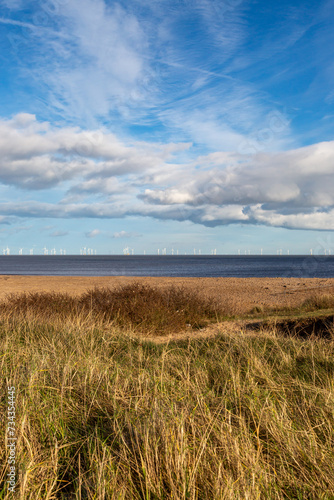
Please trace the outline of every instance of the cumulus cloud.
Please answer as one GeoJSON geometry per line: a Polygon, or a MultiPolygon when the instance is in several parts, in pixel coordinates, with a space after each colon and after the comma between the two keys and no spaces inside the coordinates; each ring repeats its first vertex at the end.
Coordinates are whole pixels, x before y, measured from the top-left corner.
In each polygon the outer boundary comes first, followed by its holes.
{"type": "MultiPolygon", "coordinates": [[[[334,191],[334,140],[287,151],[246,155],[235,152],[218,151],[192,160],[193,152],[189,143],[169,143],[127,142],[103,129],[96,131],[53,127],[47,122],[39,122],[33,115],[21,114],[10,120],[0,120],[0,183],[30,194],[28,198],[7,200],[0,204],[0,217],[6,222],[9,217],[92,218],[123,218],[129,216],[152,217],[163,220],[191,221],[198,224],[213,226],[235,223],[268,225],[297,229],[333,229],[334,191]],[[48,201],[44,203],[36,192],[45,190],[48,201]],[[49,199],[48,192],[56,193],[49,199]]],[[[98,235],[92,230],[91,237],[98,235]]],[[[115,237],[122,237],[121,231],[115,237]]]]}
{"type": "Polygon", "coordinates": [[[11,120],[0,120],[0,180],[3,184],[12,185],[28,189],[45,189],[57,186],[63,182],[75,179],[86,179],[81,182],[77,182],[72,192],[102,192],[111,194],[120,191],[119,181],[113,176],[124,176],[128,174],[139,174],[162,167],[174,154],[189,147],[189,144],[150,144],[143,142],[136,142],[131,145],[125,145],[113,134],[102,130],[92,131],[83,131],[78,128],[52,128],[48,122],[38,122],[34,115],[24,114],[19,114],[11,120]]]}
{"type": "Polygon", "coordinates": [[[198,158],[196,175],[189,176],[189,182],[181,187],[171,186],[164,189],[146,189],[143,198],[148,202],[158,204],[174,204],[183,203],[194,206],[239,204],[244,205],[262,204],[267,206],[285,207],[289,206],[301,209],[307,207],[330,206],[334,205],[334,141],[321,143],[290,151],[274,153],[259,153],[246,158],[236,153],[216,153],[198,158]]]}

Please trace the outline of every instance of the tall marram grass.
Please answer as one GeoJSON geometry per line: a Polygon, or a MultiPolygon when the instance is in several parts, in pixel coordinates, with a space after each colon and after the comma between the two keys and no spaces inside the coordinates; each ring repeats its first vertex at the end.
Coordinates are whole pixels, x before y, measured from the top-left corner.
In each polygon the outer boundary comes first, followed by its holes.
{"type": "Polygon", "coordinates": [[[135,326],[121,329],[118,324],[106,323],[105,318],[73,311],[61,317],[55,313],[52,322],[45,316],[2,310],[0,319],[1,365],[3,385],[1,393],[1,476],[0,499],[11,499],[6,487],[7,455],[5,438],[7,386],[15,386],[17,397],[17,465],[18,479],[16,498],[21,500],[82,499],[192,499],[334,499],[334,343],[329,340],[279,337],[274,331],[249,334],[242,331],[226,333],[223,326],[215,339],[197,339],[157,344],[139,339],[135,326]]]}

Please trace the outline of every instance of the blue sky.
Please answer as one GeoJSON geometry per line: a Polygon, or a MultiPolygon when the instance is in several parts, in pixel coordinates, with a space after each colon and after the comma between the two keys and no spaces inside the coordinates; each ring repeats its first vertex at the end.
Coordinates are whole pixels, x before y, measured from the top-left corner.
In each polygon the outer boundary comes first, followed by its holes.
{"type": "Polygon", "coordinates": [[[109,0],[0,0],[0,249],[9,247],[13,253],[34,251],[41,254],[44,247],[76,253],[83,247],[96,249],[98,253],[121,253],[126,246],[138,253],[157,253],[157,249],[210,253],[214,247],[218,253],[260,252],[276,254],[278,248],[291,253],[308,253],[311,247],[319,253],[334,248],[334,62],[332,51],[334,44],[334,1],[192,0],[113,1],[109,0]]]}

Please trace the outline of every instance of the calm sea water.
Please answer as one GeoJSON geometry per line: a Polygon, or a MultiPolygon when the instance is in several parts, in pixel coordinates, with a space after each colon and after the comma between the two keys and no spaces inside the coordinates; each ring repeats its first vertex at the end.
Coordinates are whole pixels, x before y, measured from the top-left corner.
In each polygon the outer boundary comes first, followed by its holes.
{"type": "Polygon", "coordinates": [[[334,256],[196,256],[42,256],[0,256],[0,275],[39,275],[62,276],[143,276],[187,277],[298,277],[302,278],[315,277],[325,278],[334,277],[334,256]]]}

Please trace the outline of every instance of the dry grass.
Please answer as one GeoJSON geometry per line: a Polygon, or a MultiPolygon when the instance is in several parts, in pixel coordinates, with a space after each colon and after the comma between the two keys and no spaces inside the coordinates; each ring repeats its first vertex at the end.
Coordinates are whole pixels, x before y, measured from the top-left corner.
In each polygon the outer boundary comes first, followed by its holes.
{"type": "Polygon", "coordinates": [[[318,293],[307,299],[303,302],[302,307],[303,308],[308,311],[311,311],[323,309],[333,309],[334,307],[334,295],[324,294],[320,294],[318,293]]]}
{"type": "Polygon", "coordinates": [[[137,283],[133,283],[113,289],[105,288],[97,288],[90,290],[77,298],[65,293],[57,293],[53,292],[13,294],[0,304],[0,313],[10,317],[27,316],[44,321],[53,321],[77,318],[88,316],[98,321],[110,322],[124,329],[134,328],[141,333],[158,333],[163,334],[182,331],[188,326],[195,328],[201,328],[209,323],[223,318],[229,311],[210,298],[204,298],[190,289],[171,287],[167,289],[160,289],[137,283]]]}
{"type": "Polygon", "coordinates": [[[139,339],[134,322],[120,328],[118,323],[110,324],[102,314],[94,315],[96,306],[90,293],[80,302],[91,306],[78,312],[76,302],[67,305],[69,313],[65,315],[60,296],[50,310],[50,297],[33,317],[29,296],[25,296],[25,320],[21,308],[2,309],[0,326],[1,364],[3,379],[1,402],[1,500],[10,498],[5,483],[7,454],[5,441],[6,387],[15,385],[17,394],[17,458],[18,482],[16,498],[21,500],[68,499],[243,499],[334,499],[334,344],[331,340],[281,337],[273,332],[227,334],[223,328],[217,338],[175,342],[161,345],[139,339]]]}

